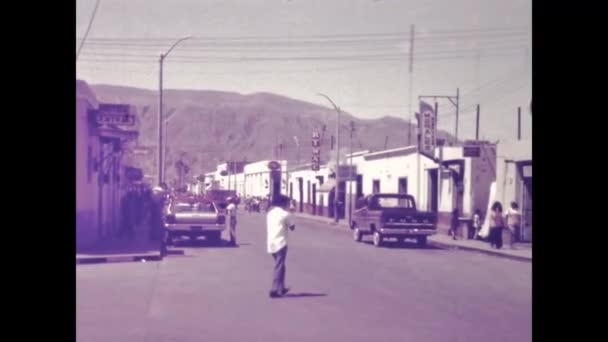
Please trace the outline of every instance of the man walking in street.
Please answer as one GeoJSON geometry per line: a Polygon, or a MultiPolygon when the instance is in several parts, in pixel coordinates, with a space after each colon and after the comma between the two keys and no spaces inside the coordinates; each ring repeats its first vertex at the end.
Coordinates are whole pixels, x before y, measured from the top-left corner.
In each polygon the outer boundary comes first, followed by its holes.
{"type": "Polygon", "coordinates": [[[285,285],[287,246],[287,229],[294,230],[295,226],[291,220],[291,216],[288,211],[290,203],[290,199],[287,196],[279,195],[274,200],[267,214],[267,252],[273,256],[275,263],[272,286],[269,295],[272,299],[283,296],[290,290],[285,285]]]}
{"type": "Polygon", "coordinates": [[[237,202],[236,198],[228,198],[229,205],[226,208],[227,213],[229,217],[230,239],[230,243],[232,246],[236,246],[237,242],[236,241],[236,236],[237,214],[237,209],[236,202],[237,202]]]}

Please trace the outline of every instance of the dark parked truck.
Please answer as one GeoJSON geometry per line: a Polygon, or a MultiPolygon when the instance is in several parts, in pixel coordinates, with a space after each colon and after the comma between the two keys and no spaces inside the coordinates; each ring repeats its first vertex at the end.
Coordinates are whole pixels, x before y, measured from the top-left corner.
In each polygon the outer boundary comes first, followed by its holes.
{"type": "Polygon", "coordinates": [[[373,235],[373,244],[378,247],[383,244],[384,239],[389,238],[395,238],[401,241],[408,239],[416,239],[419,245],[425,245],[427,241],[427,237],[436,233],[437,217],[435,213],[418,211],[414,197],[406,194],[376,194],[365,197],[357,203],[357,209],[353,212],[351,226],[353,233],[354,240],[360,242],[364,235],[373,235]]]}

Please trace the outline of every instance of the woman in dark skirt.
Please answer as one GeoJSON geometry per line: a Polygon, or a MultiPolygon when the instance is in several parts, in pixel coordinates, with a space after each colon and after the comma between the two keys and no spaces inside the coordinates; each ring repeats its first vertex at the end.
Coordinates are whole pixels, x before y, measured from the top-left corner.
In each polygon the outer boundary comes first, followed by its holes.
{"type": "Polygon", "coordinates": [[[502,230],[505,226],[503,213],[503,209],[501,203],[497,201],[492,205],[491,209],[492,211],[490,219],[490,228],[489,239],[491,247],[499,249],[502,247],[502,230]]]}

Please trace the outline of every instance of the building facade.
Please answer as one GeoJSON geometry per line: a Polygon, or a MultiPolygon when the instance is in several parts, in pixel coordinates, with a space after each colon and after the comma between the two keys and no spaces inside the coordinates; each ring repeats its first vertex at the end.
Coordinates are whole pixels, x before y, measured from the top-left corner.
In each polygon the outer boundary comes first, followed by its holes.
{"type": "Polygon", "coordinates": [[[512,201],[517,203],[522,214],[522,222],[520,231],[517,237],[518,241],[528,242],[532,242],[532,140],[522,140],[520,141],[509,141],[501,142],[497,148],[497,168],[496,191],[496,200],[502,203],[503,209],[506,211],[512,201]]]}
{"type": "Polygon", "coordinates": [[[120,205],[123,195],[129,188],[131,181],[129,176],[133,173],[131,168],[123,164],[123,155],[127,146],[138,138],[138,128],[139,124],[135,107],[123,104],[98,103],[94,93],[84,81],[77,80],[76,109],[76,196],[77,201],[76,212],[76,224],[77,248],[92,245],[100,240],[115,236],[120,226],[120,205]]]}

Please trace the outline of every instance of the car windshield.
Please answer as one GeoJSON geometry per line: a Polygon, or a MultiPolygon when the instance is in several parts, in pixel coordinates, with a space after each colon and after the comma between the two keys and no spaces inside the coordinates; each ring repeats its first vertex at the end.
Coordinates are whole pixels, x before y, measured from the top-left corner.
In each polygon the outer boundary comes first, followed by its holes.
{"type": "Polygon", "coordinates": [[[215,208],[213,204],[211,203],[196,203],[192,204],[186,203],[177,203],[174,208],[174,212],[178,213],[191,212],[215,213],[215,208]]]}
{"type": "Polygon", "coordinates": [[[377,203],[379,207],[384,208],[413,208],[413,201],[408,197],[378,197],[377,199],[377,203]]]}

